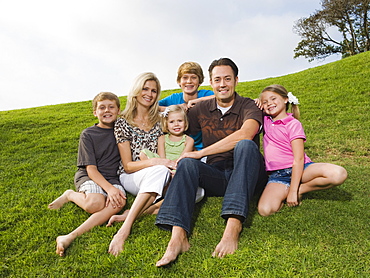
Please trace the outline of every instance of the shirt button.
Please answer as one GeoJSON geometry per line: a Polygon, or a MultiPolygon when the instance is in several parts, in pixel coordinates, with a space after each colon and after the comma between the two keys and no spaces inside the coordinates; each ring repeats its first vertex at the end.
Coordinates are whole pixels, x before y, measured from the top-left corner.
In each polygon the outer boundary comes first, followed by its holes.
{"type": "Polygon", "coordinates": [[[223,118],[220,118],[220,121],[223,121],[223,118]]]}

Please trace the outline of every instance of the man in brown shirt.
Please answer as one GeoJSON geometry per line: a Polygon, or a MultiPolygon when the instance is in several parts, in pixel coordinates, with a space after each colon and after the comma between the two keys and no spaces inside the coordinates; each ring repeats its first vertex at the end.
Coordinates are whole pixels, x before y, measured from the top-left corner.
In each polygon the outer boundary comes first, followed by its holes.
{"type": "Polygon", "coordinates": [[[179,158],[176,174],[169,187],[163,204],[157,216],[156,225],[165,229],[172,230],[172,235],[165,254],[157,263],[158,267],[166,265],[175,260],[179,254],[188,250],[190,246],[187,236],[190,230],[192,215],[194,210],[196,193],[198,186],[203,187],[207,196],[224,196],[221,215],[226,221],[226,227],[222,238],[216,247],[212,255],[221,258],[229,254],[233,254],[238,245],[239,234],[242,230],[242,225],[248,214],[249,203],[257,186],[262,188],[265,184],[267,178],[264,167],[263,158],[259,150],[259,132],[262,126],[262,112],[258,109],[253,100],[239,96],[235,91],[238,80],[238,69],[234,62],[226,57],[212,62],[209,68],[210,82],[216,98],[199,103],[189,111],[189,135],[195,135],[201,132],[204,146],[202,150],[185,153],[179,158]],[[207,157],[207,164],[200,161],[201,157],[207,157]]]}

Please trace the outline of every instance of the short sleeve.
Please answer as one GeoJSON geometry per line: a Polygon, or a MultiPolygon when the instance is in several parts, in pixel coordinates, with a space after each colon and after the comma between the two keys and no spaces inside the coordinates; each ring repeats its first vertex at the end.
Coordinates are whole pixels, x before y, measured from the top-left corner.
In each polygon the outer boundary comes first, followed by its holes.
{"type": "Polygon", "coordinates": [[[115,124],[114,130],[114,134],[116,139],[116,143],[122,143],[126,141],[132,141],[132,132],[129,131],[129,127],[125,119],[121,118],[118,118],[115,124]]]}

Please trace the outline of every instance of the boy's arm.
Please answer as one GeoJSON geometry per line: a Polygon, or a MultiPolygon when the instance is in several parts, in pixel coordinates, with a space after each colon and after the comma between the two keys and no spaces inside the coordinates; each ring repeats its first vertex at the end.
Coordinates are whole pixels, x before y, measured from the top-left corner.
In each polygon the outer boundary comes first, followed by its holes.
{"type": "Polygon", "coordinates": [[[215,95],[211,95],[209,96],[202,97],[194,99],[193,99],[189,101],[188,100],[187,107],[188,108],[189,108],[193,107],[196,103],[210,99],[216,98],[215,97],[215,95]]]}
{"type": "Polygon", "coordinates": [[[123,207],[124,203],[124,199],[126,199],[126,197],[124,193],[120,190],[116,188],[104,178],[102,174],[100,173],[95,165],[86,165],[86,170],[90,179],[100,186],[103,190],[107,192],[108,196],[107,195],[106,206],[108,206],[110,202],[114,208],[119,207],[123,207]]]}

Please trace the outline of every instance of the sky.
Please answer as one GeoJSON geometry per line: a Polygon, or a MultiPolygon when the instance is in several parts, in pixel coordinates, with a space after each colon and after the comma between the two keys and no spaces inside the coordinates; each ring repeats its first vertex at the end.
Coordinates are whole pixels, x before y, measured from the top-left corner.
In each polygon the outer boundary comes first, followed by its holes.
{"type": "Polygon", "coordinates": [[[235,0],[189,0],[185,1],[167,0],[69,0],[60,1],[40,0],[0,0],[0,111],[90,100],[98,93],[104,91],[112,92],[120,96],[127,95],[136,76],[143,72],[153,71],[159,79],[163,90],[180,88],[176,83],[177,69],[182,63],[188,61],[198,62],[202,67],[206,77],[203,85],[209,85],[207,68],[213,60],[223,57],[231,58],[239,68],[239,81],[250,81],[285,75],[340,59],[337,55],[320,62],[315,61],[310,63],[304,58],[293,59],[294,50],[301,38],[293,32],[293,25],[299,18],[307,17],[321,7],[320,0],[261,0],[257,1],[235,0]]]}

